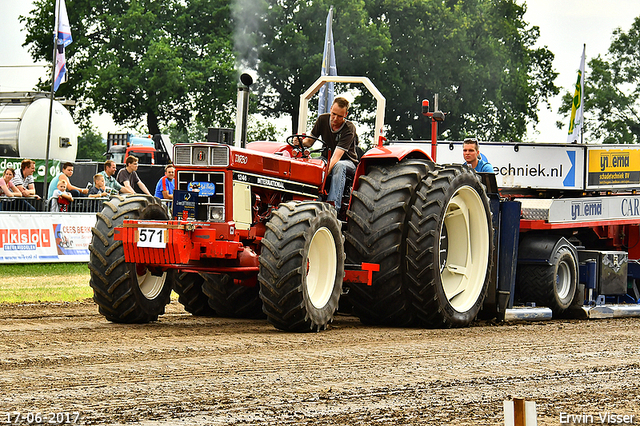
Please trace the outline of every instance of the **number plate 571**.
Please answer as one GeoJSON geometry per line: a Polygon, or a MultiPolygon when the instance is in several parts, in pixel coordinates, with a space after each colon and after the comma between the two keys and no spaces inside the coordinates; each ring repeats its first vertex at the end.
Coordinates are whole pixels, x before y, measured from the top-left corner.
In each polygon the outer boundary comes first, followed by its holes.
{"type": "Polygon", "coordinates": [[[137,247],[166,248],[167,234],[167,229],[157,228],[138,228],[138,238],[137,247]]]}

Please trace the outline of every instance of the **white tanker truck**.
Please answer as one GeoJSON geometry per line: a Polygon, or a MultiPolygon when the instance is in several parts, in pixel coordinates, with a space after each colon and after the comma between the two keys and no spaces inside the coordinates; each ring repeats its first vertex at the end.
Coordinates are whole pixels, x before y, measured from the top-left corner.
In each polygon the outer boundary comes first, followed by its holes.
{"type": "MultiPolygon", "coordinates": [[[[37,92],[0,92],[0,170],[18,165],[22,159],[27,158],[37,160],[46,158],[46,152],[50,104],[49,93],[37,92]]],[[[54,99],[51,117],[51,134],[49,154],[49,159],[62,161],[75,161],[78,147],[78,137],[79,131],[70,114],[63,104],[54,99]]],[[[44,168],[41,164],[36,173],[38,180],[42,180],[44,176],[44,168]]]]}

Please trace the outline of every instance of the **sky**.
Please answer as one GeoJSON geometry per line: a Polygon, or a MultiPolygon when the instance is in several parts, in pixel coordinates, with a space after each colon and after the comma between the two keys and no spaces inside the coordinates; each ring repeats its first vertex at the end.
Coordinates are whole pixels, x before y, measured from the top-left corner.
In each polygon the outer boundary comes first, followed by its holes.
{"type": "MultiPolygon", "coordinates": [[[[535,130],[530,125],[525,141],[565,143],[568,121],[557,114],[562,94],[569,91],[573,93],[583,47],[585,43],[587,61],[598,55],[605,55],[610,44],[613,31],[618,28],[628,31],[635,18],[640,16],[640,0],[630,0],[600,1],[594,0],[526,0],[527,12],[524,17],[525,21],[540,28],[539,46],[547,46],[555,55],[553,67],[559,74],[555,84],[561,88],[561,94],[551,100],[552,111],[548,111],[545,104],[541,104],[539,115],[540,121],[535,130]],[[555,124],[557,120],[567,121],[563,129],[557,129],[555,124]]],[[[18,16],[28,14],[32,7],[31,0],[0,0],[0,40],[4,40],[0,45],[0,91],[21,91],[32,90],[40,76],[50,78],[47,69],[40,67],[33,67],[33,62],[26,48],[22,47],[25,37],[22,24],[18,20],[18,16]]],[[[113,122],[107,118],[103,117],[94,122],[101,132],[116,131],[113,122]]],[[[74,78],[72,69],[69,78],[74,78]]],[[[590,73],[587,66],[586,74],[590,73]]]]}

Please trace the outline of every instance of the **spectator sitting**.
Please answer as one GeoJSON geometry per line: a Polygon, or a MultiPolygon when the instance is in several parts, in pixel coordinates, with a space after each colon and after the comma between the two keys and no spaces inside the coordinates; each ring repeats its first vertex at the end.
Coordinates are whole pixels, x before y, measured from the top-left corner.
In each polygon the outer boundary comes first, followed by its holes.
{"type": "Polygon", "coordinates": [[[138,158],[132,155],[127,157],[125,164],[125,168],[121,169],[118,173],[117,178],[116,178],[119,184],[135,193],[134,187],[137,185],[142,192],[148,195],[152,195],[149,191],[146,186],[139,178],[136,172],[138,168],[138,158]]]}
{"type": "Polygon", "coordinates": [[[36,194],[35,187],[35,179],[33,175],[35,171],[35,161],[28,159],[24,159],[21,164],[21,169],[15,171],[15,175],[12,181],[21,193],[23,197],[30,197],[41,198],[36,194]]]}
{"type": "Polygon", "coordinates": [[[57,189],[54,190],[53,195],[51,199],[51,212],[68,212],[70,203],[73,199],[72,195],[66,191],[67,183],[63,180],[59,180],[57,184],[57,189]]]}
{"type": "Polygon", "coordinates": [[[81,194],[86,195],[88,194],[88,188],[79,188],[71,184],[69,178],[73,175],[74,171],[74,165],[70,162],[65,162],[62,167],[62,172],[55,178],[51,182],[49,186],[48,198],[51,198],[55,189],[57,188],[57,183],[61,180],[66,182],[68,191],[72,196],[80,198],[81,194]]]}
{"type": "Polygon", "coordinates": [[[0,195],[10,197],[19,197],[23,195],[21,193],[12,181],[15,175],[15,170],[12,168],[7,168],[4,172],[3,176],[0,180],[0,195]]]}
{"type": "Polygon", "coordinates": [[[100,173],[93,176],[94,185],[89,189],[88,196],[93,198],[106,197],[110,196],[111,189],[105,185],[105,181],[104,176],[100,173]]]}
{"type": "Polygon", "coordinates": [[[172,164],[168,164],[170,165],[165,166],[165,176],[161,178],[158,182],[156,186],[155,195],[157,198],[173,200],[174,183],[175,168],[172,164]]]}
{"type": "MultiPolygon", "coordinates": [[[[4,172],[3,176],[0,179],[0,196],[9,197],[20,197],[23,196],[11,180],[15,175],[15,170],[12,168],[7,168],[4,172]]],[[[0,204],[0,210],[9,210],[16,207],[12,200],[3,200],[0,204]]]]}
{"type": "MultiPolygon", "coordinates": [[[[15,171],[15,175],[11,182],[15,185],[23,197],[32,197],[37,199],[41,198],[36,194],[35,185],[35,180],[33,175],[35,171],[35,161],[28,159],[24,159],[21,163],[21,169],[15,171]]],[[[25,200],[22,200],[18,208],[22,208],[26,211],[36,211],[35,207],[25,200]]]]}
{"type": "Polygon", "coordinates": [[[111,191],[111,193],[132,193],[136,192],[131,189],[121,186],[114,176],[116,173],[116,169],[117,169],[115,161],[111,160],[107,160],[104,165],[104,171],[99,173],[103,176],[105,180],[105,184],[111,191]]]}

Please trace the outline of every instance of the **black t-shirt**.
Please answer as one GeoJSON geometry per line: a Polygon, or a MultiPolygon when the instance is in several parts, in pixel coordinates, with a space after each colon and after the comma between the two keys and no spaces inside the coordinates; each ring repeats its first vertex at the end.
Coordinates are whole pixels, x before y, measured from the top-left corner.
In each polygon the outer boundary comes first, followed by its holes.
{"type": "MultiPolygon", "coordinates": [[[[312,135],[316,137],[321,137],[333,154],[337,148],[346,151],[346,158],[343,153],[343,159],[349,158],[352,161],[357,164],[358,160],[356,149],[357,137],[355,125],[351,122],[346,120],[338,131],[333,131],[330,122],[330,114],[328,113],[319,116],[312,130],[312,135]]],[[[326,157],[328,153],[324,152],[323,155],[326,157]]]]}
{"type": "Polygon", "coordinates": [[[129,181],[130,184],[134,192],[137,184],[140,180],[136,172],[137,171],[128,172],[126,168],[122,168],[118,173],[116,180],[123,186],[125,181],[129,181]]]}

